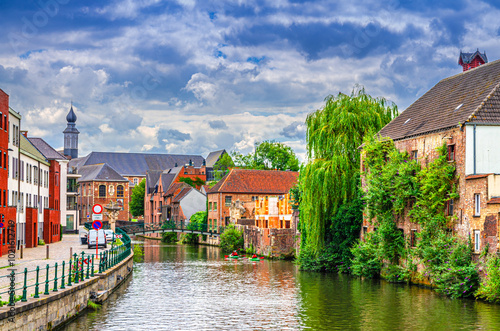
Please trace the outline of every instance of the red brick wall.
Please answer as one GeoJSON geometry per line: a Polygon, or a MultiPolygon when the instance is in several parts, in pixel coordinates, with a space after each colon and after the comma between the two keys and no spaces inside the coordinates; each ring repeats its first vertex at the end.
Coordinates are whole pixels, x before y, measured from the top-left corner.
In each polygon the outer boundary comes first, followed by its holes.
{"type": "MultiPolygon", "coordinates": [[[[91,222],[92,218],[92,213],[91,209],[94,204],[100,204],[103,206],[108,205],[110,201],[116,202],[119,199],[123,199],[123,210],[119,211],[118,220],[124,220],[128,221],[130,219],[129,206],[129,182],[94,181],[92,182],[80,182],[80,186],[79,190],[80,194],[79,201],[80,206],[79,208],[81,213],[82,219],[86,219],[86,213],[89,213],[91,222]],[[106,185],[106,197],[99,197],[99,185],[106,185]],[[117,186],[121,184],[124,188],[123,197],[117,197],[117,186]],[[82,185],[85,184],[87,188],[84,196],[81,196],[82,192],[82,185]],[[113,186],[113,194],[111,195],[109,190],[109,186],[113,186]],[[88,188],[88,184],[90,184],[91,193],[89,196],[88,188]],[[90,205],[90,209],[89,211],[88,205],[90,205]]],[[[105,222],[109,222],[108,216],[104,215],[102,220],[105,222]]]]}
{"type": "MultiPolygon", "coordinates": [[[[9,225],[9,221],[16,221],[16,209],[12,207],[8,207],[8,154],[9,156],[8,145],[9,135],[10,129],[8,124],[9,118],[9,97],[5,92],[0,89],[0,114],[1,118],[0,123],[0,195],[0,214],[4,214],[3,223],[4,227],[1,232],[0,237],[0,256],[8,253],[7,233],[7,229],[9,225]]],[[[14,236],[15,234],[15,226],[14,228],[14,236]]]]}
{"type": "Polygon", "coordinates": [[[275,257],[283,256],[283,255],[287,256],[295,254],[296,246],[296,234],[295,229],[277,229],[261,228],[245,226],[244,229],[244,238],[245,248],[253,247],[256,251],[257,254],[275,257]]]}
{"type": "Polygon", "coordinates": [[[48,244],[59,241],[60,239],[60,210],[44,209],[44,222],[43,227],[44,231],[43,234],[45,243],[48,244]]]}
{"type": "Polygon", "coordinates": [[[26,248],[30,248],[35,247],[38,245],[38,213],[36,208],[26,208],[25,212],[26,214],[26,248]]]}

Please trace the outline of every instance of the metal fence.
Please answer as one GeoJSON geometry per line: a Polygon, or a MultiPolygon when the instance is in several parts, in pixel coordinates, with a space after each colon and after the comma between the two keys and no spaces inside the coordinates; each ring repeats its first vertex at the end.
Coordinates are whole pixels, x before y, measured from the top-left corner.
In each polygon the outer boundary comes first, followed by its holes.
{"type": "Polygon", "coordinates": [[[10,288],[0,293],[0,299],[3,294],[8,294],[8,302],[0,301],[0,306],[3,306],[6,302],[8,306],[14,306],[16,301],[27,302],[29,292],[33,298],[39,298],[41,293],[45,295],[70,287],[94,276],[96,272],[100,273],[104,272],[126,259],[131,253],[131,241],[129,236],[122,229],[117,229],[116,233],[122,235],[122,244],[118,246],[114,246],[109,250],[100,253],[97,261],[95,261],[97,257],[93,254],[87,254],[85,257],[85,251],[79,254],[75,253],[68,262],[64,261],[60,264],[56,263],[52,267],[48,264],[44,267],[37,266],[34,270],[25,269],[19,272],[11,271],[10,274],[0,277],[0,281],[4,278],[8,278],[10,288]],[[22,279],[18,286],[16,286],[16,279],[22,279]]]}

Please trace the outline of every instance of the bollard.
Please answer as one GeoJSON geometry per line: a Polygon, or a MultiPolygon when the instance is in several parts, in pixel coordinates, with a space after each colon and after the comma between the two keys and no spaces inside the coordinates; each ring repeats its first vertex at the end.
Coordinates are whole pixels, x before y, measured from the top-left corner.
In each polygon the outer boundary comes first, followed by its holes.
{"type": "Polygon", "coordinates": [[[25,245],[21,245],[20,248],[20,259],[23,259],[23,246],[25,245]]]}
{"type": "Polygon", "coordinates": [[[49,246],[47,243],[46,248],[46,259],[49,259],[49,246]]]}
{"type": "Polygon", "coordinates": [[[73,247],[70,247],[70,260],[72,258],[73,254],[73,247]]]}

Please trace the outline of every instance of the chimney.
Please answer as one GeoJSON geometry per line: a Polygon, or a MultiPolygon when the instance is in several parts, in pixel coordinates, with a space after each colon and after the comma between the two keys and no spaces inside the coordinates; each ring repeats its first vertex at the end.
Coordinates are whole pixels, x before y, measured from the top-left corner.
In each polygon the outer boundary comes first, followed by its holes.
{"type": "Polygon", "coordinates": [[[465,53],[461,51],[460,52],[458,64],[462,66],[463,68],[463,72],[467,71],[467,70],[475,68],[483,64],[488,63],[488,60],[485,52],[482,53],[481,54],[477,48],[477,51],[473,53],[465,53]]]}
{"type": "Polygon", "coordinates": [[[23,134],[27,139],[28,131],[26,130],[21,130],[21,134],[23,134]]]}

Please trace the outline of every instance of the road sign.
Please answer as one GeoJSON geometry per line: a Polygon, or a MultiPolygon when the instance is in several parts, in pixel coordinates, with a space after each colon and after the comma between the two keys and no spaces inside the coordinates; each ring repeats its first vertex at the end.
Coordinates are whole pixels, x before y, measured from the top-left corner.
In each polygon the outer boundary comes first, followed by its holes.
{"type": "Polygon", "coordinates": [[[118,238],[121,239],[123,236],[124,235],[118,234],[114,236],[116,237],[114,238],[118,238]]]}
{"type": "Polygon", "coordinates": [[[93,213],[96,214],[101,214],[103,210],[103,207],[99,204],[94,204],[92,208],[93,213]]]}
{"type": "Polygon", "coordinates": [[[96,230],[98,230],[102,228],[102,224],[101,221],[97,220],[92,223],[92,227],[96,230]]]}
{"type": "Polygon", "coordinates": [[[0,228],[3,228],[4,226],[4,224],[2,223],[0,223],[0,228]]]}
{"type": "Polygon", "coordinates": [[[84,259],[84,263],[87,264],[88,264],[88,259],[86,259],[88,258],[84,259]]]}
{"type": "Polygon", "coordinates": [[[101,214],[93,214],[92,217],[93,221],[97,220],[101,220],[103,219],[103,215],[101,214]]]}

